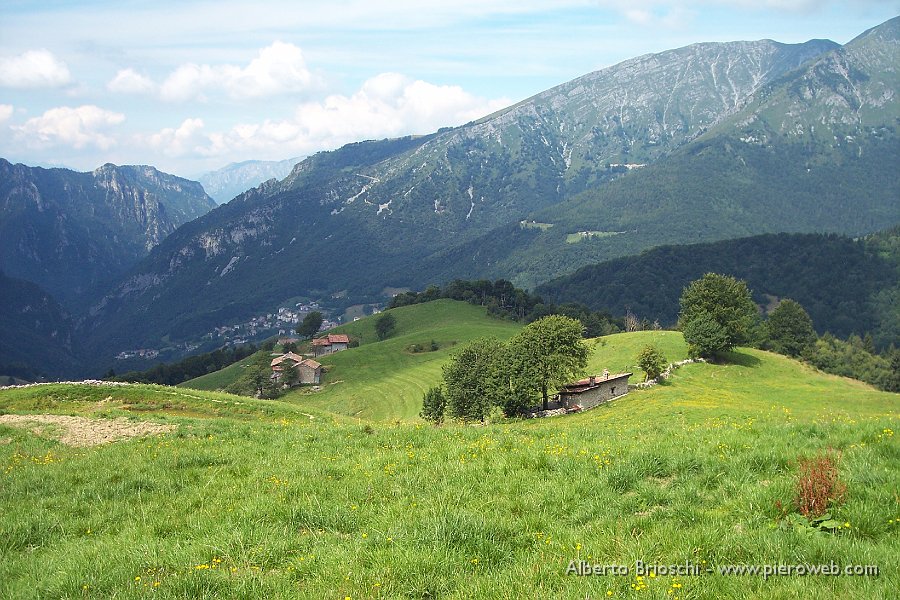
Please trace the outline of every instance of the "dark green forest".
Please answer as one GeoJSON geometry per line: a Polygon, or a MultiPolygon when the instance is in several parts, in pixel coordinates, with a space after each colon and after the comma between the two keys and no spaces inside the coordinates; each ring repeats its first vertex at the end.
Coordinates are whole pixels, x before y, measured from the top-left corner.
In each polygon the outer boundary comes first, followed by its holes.
{"type": "Polygon", "coordinates": [[[585,267],[571,275],[551,281],[537,288],[536,292],[552,302],[577,302],[595,310],[607,310],[619,315],[629,309],[640,317],[671,326],[676,323],[679,307],[678,300],[684,287],[707,272],[726,274],[745,280],[754,293],[754,300],[762,307],[773,305],[779,298],[790,298],[800,303],[810,315],[819,334],[829,332],[841,338],[870,333],[878,349],[900,343],[900,226],[859,240],[837,235],[801,234],[771,234],[705,244],[665,246],[646,251],[639,255],[617,259],[585,267]]]}

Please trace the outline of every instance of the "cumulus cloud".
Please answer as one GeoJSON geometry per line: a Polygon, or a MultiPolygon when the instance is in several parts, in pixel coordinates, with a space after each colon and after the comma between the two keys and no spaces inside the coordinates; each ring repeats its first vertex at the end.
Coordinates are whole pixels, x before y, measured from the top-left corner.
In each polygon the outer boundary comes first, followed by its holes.
{"type": "Polygon", "coordinates": [[[84,105],[75,108],[69,107],[60,107],[47,110],[42,116],[29,119],[22,125],[11,128],[17,133],[17,137],[28,145],[34,147],[61,145],[69,146],[78,149],[93,146],[102,150],[107,150],[116,144],[116,140],[105,132],[126,120],[123,114],[108,111],[93,105],[84,105]]]}
{"type": "Polygon", "coordinates": [[[227,158],[236,160],[248,156],[280,156],[286,154],[305,154],[363,139],[399,136],[415,133],[427,133],[444,126],[459,125],[483,116],[511,104],[508,99],[488,100],[474,96],[458,86],[437,85],[409,78],[396,73],[382,73],[368,80],[352,95],[332,95],[320,101],[299,104],[291,118],[266,120],[262,122],[239,124],[226,131],[207,132],[201,119],[188,119],[177,128],[168,128],[145,138],[144,142],[171,157],[194,156],[227,158]]]}
{"type": "Polygon", "coordinates": [[[39,50],[29,50],[19,55],[7,57],[0,57],[0,86],[25,89],[34,88],[61,87],[71,82],[72,78],[66,64],[57,58],[48,50],[43,49],[39,50]]]}
{"type": "Polygon", "coordinates": [[[6,122],[12,115],[14,111],[14,106],[5,104],[0,104],[0,124],[6,122]]]}
{"type": "Polygon", "coordinates": [[[290,43],[277,42],[260,50],[257,57],[244,67],[230,65],[184,64],[171,73],[161,86],[161,95],[164,100],[170,101],[205,100],[207,93],[223,92],[232,98],[258,98],[288,93],[304,92],[318,85],[316,78],[308,68],[300,48],[290,43]]]}
{"type": "Polygon", "coordinates": [[[114,78],[108,82],[106,87],[110,91],[115,93],[134,94],[141,94],[153,91],[156,87],[154,83],[150,78],[139,73],[131,68],[127,68],[118,71],[114,78]]]}
{"type": "Polygon", "coordinates": [[[203,134],[204,122],[199,118],[188,118],[178,128],[166,128],[156,133],[146,137],[145,142],[155,149],[170,157],[179,157],[191,154],[208,154],[209,138],[203,134]]]}

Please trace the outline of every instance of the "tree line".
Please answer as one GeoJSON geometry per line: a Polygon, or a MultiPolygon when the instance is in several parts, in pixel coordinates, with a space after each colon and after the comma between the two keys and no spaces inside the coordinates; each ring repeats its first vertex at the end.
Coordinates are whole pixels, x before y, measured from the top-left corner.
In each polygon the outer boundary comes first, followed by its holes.
{"type": "Polygon", "coordinates": [[[747,345],[769,350],[804,361],[825,372],[859,379],[887,391],[900,392],[900,351],[893,344],[879,354],[870,335],[863,337],[852,335],[845,342],[827,333],[820,338],[814,329],[812,320],[801,304],[791,299],[784,299],[763,319],[753,301],[746,282],[727,275],[708,273],[700,279],[693,281],[683,290],[680,302],[679,326],[683,333],[691,355],[723,360],[725,354],[738,345],[747,345]]]}

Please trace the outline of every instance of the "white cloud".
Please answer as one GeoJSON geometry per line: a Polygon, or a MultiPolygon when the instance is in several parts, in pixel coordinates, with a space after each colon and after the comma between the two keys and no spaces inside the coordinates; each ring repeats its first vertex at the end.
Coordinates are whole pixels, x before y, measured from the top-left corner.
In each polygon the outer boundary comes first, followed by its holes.
{"type": "Polygon", "coordinates": [[[136,94],[140,94],[149,92],[155,89],[155,85],[151,79],[137,72],[131,68],[127,68],[118,71],[114,78],[108,82],[106,87],[110,91],[115,93],[136,94]]]}
{"type": "Polygon", "coordinates": [[[260,50],[258,55],[245,67],[230,65],[185,64],[177,68],[162,84],[161,95],[165,101],[206,100],[206,92],[223,92],[233,98],[258,98],[288,93],[295,93],[307,91],[318,86],[317,79],[307,67],[300,48],[290,43],[277,42],[260,50]]]}
{"type": "Polygon", "coordinates": [[[14,106],[5,104],[0,104],[0,123],[6,122],[12,115],[14,111],[14,106]]]}
{"type": "Polygon", "coordinates": [[[93,146],[105,151],[116,144],[116,140],[104,132],[110,128],[121,123],[126,119],[123,114],[105,110],[93,105],[84,105],[76,108],[68,107],[60,107],[48,110],[41,116],[30,119],[20,126],[12,127],[20,140],[33,147],[64,145],[78,149],[93,146]]]}
{"type": "Polygon", "coordinates": [[[0,57],[0,86],[15,88],[35,88],[58,87],[64,86],[72,81],[71,75],[66,64],[55,57],[50,51],[42,49],[40,50],[30,50],[16,56],[6,57],[0,57]]]}
{"type": "Polygon", "coordinates": [[[756,11],[772,10],[787,13],[806,13],[833,3],[833,0],[597,0],[600,6],[617,11],[629,21],[636,24],[646,26],[667,25],[673,27],[684,26],[683,19],[685,15],[692,14],[704,7],[715,8],[735,8],[756,11]]]}
{"type": "Polygon", "coordinates": [[[192,154],[206,154],[205,146],[209,145],[209,138],[203,134],[204,123],[202,119],[196,118],[185,119],[178,128],[166,128],[159,132],[146,137],[143,141],[153,148],[158,150],[170,157],[179,157],[192,154]]]}
{"type": "Polygon", "coordinates": [[[286,119],[268,119],[262,122],[239,124],[224,132],[205,132],[201,119],[188,119],[177,128],[168,128],[141,140],[170,157],[218,157],[238,161],[249,156],[275,157],[291,154],[306,154],[363,139],[389,137],[418,133],[428,133],[444,126],[458,125],[478,118],[509,105],[509,99],[488,100],[474,96],[458,86],[443,86],[409,78],[396,73],[383,73],[366,81],[357,92],[351,95],[331,95],[321,101],[303,103],[297,107],[293,116],[286,119]]]}

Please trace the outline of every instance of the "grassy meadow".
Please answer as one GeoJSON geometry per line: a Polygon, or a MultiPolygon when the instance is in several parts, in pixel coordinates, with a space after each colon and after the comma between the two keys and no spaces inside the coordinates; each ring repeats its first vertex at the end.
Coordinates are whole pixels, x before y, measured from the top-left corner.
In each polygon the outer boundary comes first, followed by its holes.
{"type": "MultiPolygon", "coordinates": [[[[0,424],[0,598],[597,598],[894,598],[900,586],[900,446],[896,435],[900,397],[851,380],[820,374],[788,359],[762,351],[739,349],[727,364],[693,364],[682,367],[666,382],[581,414],[549,419],[435,427],[415,421],[412,400],[391,401],[392,389],[411,396],[433,379],[450,348],[419,354],[404,350],[418,341],[463,342],[470,335],[511,335],[517,327],[497,320],[481,334],[482,313],[468,324],[455,322],[453,303],[418,321],[399,319],[397,337],[333,356],[332,373],[344,381],[318,394],[293,394],[272,402],[219,393],[158,386],[42,386],[0,392],[0,413],[50,413],[140,419],[178,426],[172,433],[85,448],[65,447],[49,437],[0,424]],[[713,569],[730,564],[798,564],[879,565],[878,577],[720,575],[714,572],[693,576],[607,575],[584,577],[565,573],[573,559],[598,565],[691,564],[713,569]],[[829,532],[797,527],[785,514],[793,511],[798,459],[827,451],[835,457],[847,496],[830,511],[841,527],[829,532]],[[395,368],[381,380],[376,373],[389,364],[395,368]]],[[[672,361],[684,357],[684,341],[673,331],[613,335],[595,343],[590,369],[630,370],[637,350],[652,338],[672,361]]],[[[359,321],[360,336],[372,322],[359,321]]]]}

